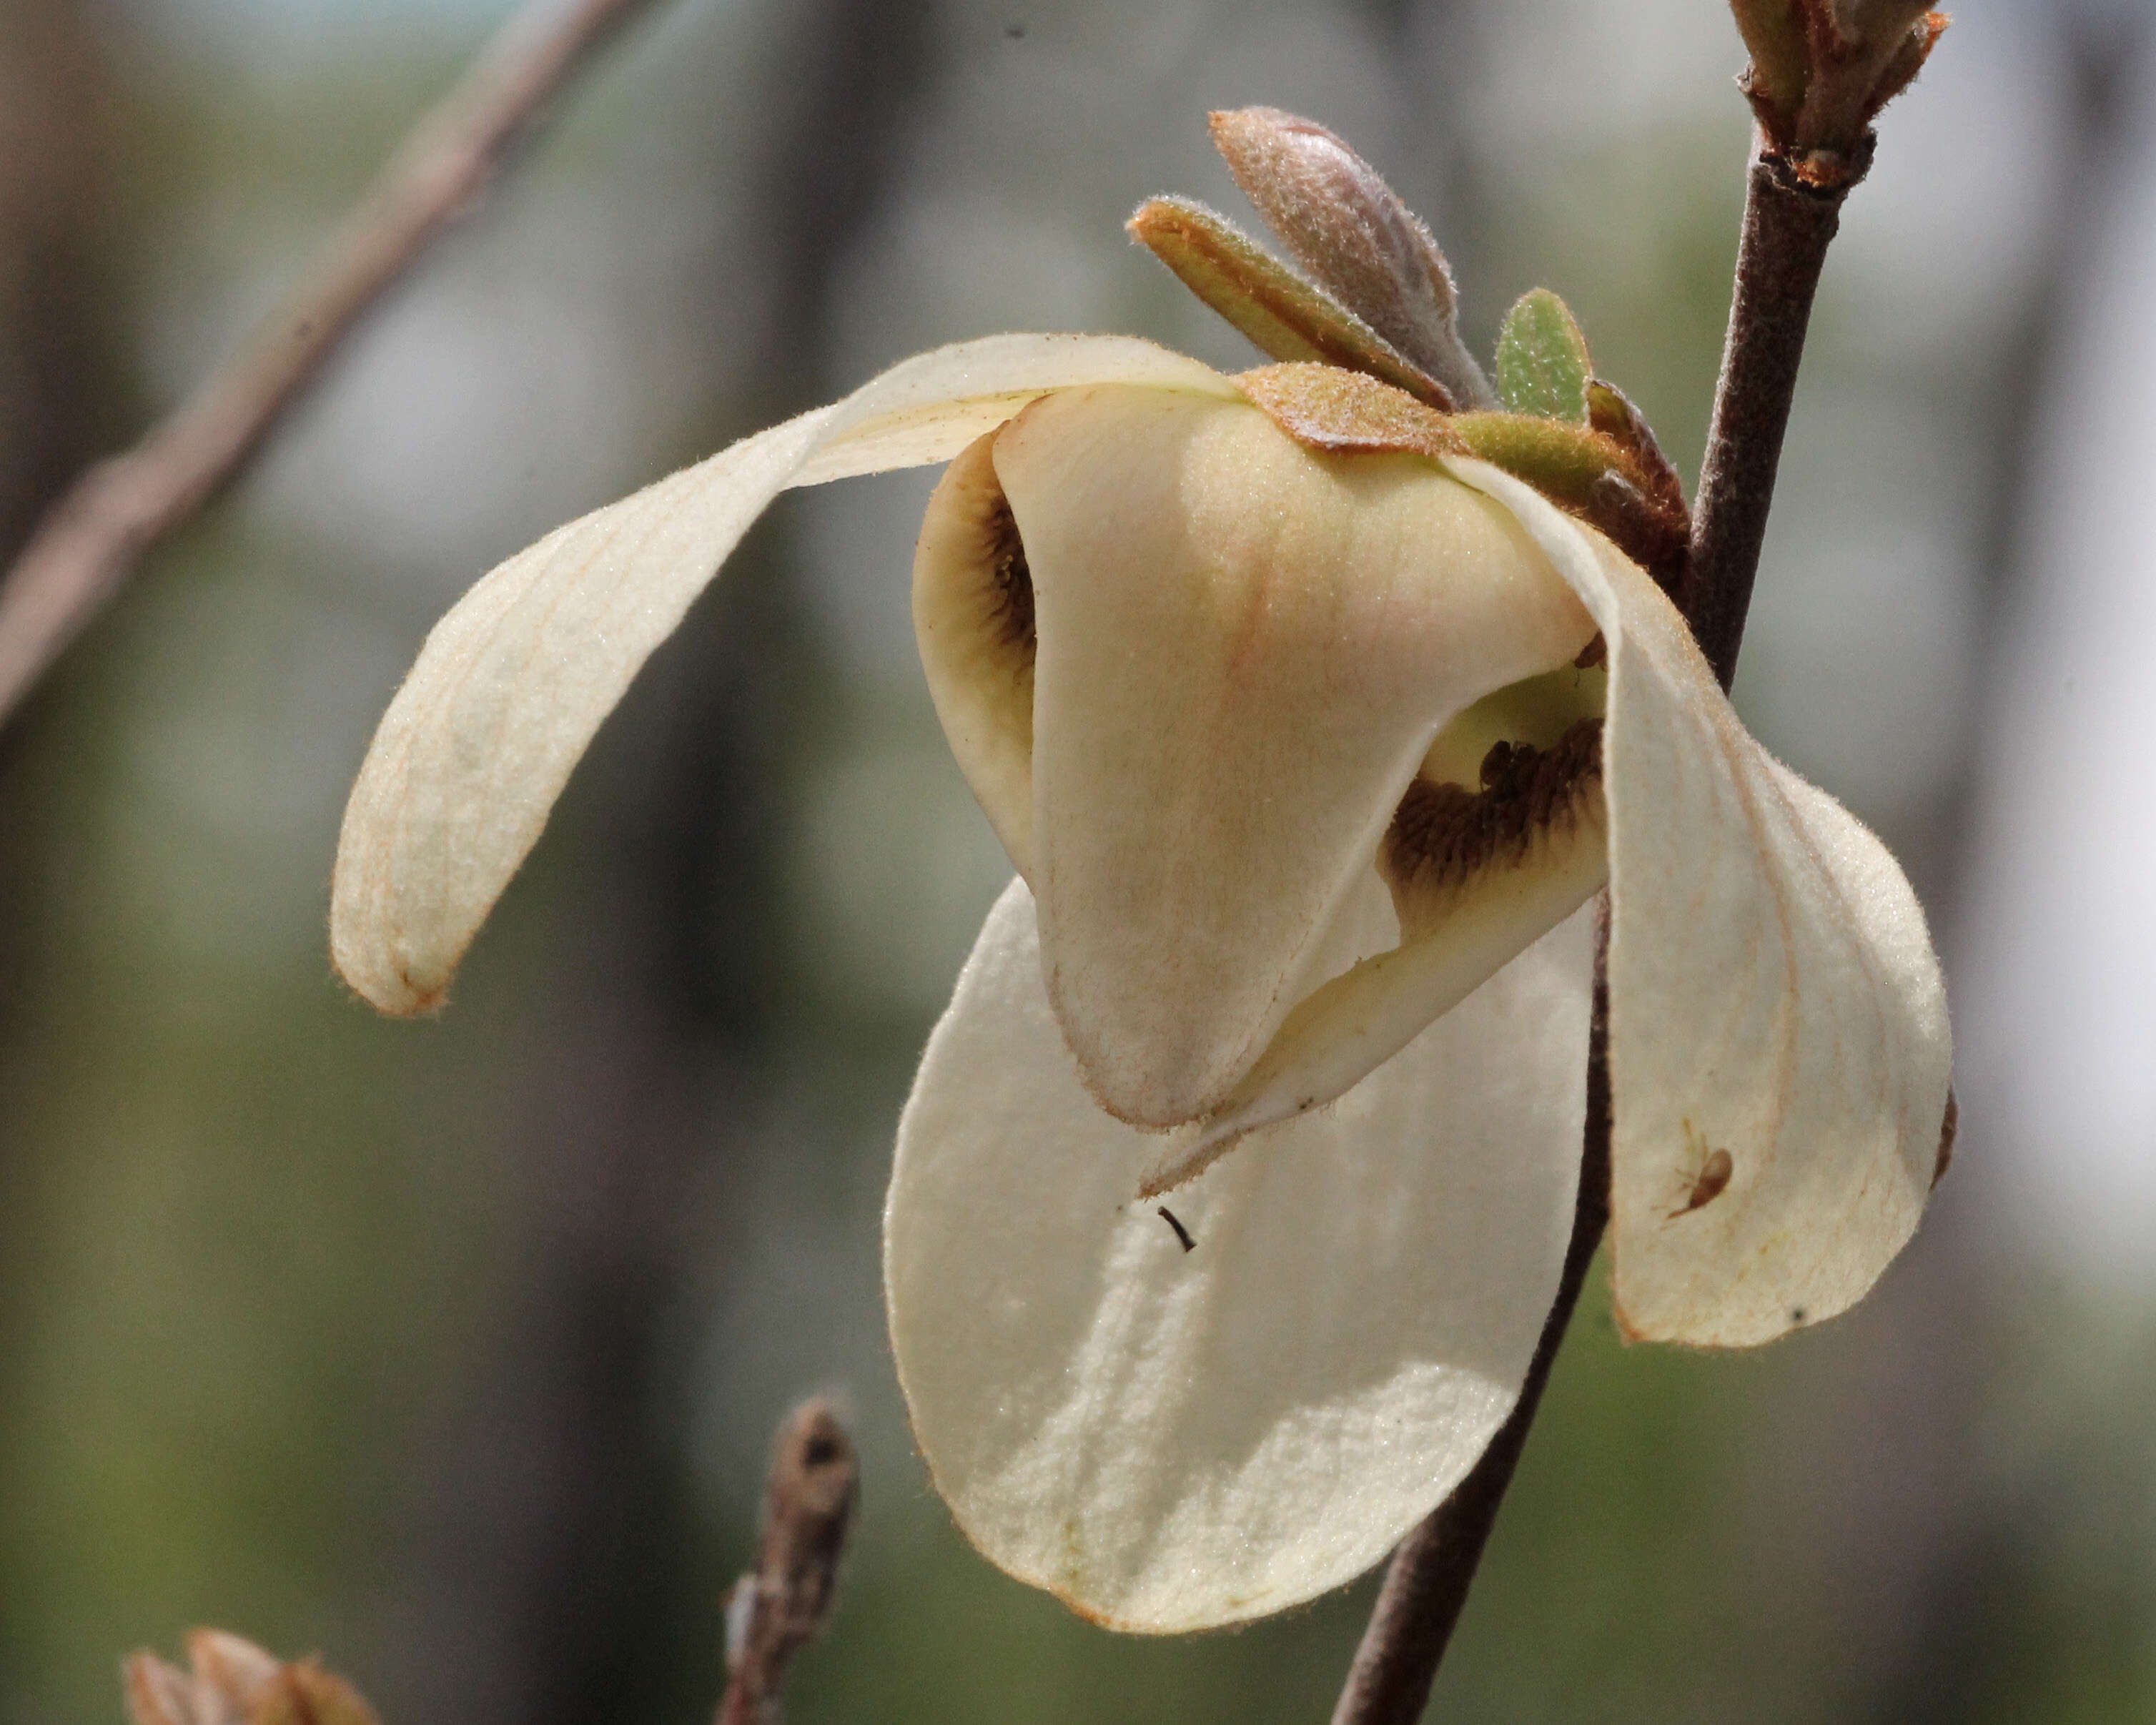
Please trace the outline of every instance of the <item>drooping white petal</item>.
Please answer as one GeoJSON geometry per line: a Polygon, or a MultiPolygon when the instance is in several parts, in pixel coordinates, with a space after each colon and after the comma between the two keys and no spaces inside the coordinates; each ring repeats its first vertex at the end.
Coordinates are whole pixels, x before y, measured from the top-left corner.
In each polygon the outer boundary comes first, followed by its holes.
{"type": "MultiPolygon", "coordinates": [[[[1082,1089],[1044,989],[1030,896],[1015,881],[994,909],[928,1050],[902,1122],[886,1218],[886,1287],[895,1351],[919,1445],[960,1526],[993,1561],[1106,1625],[1152,1633],[1194,1630],[1274,1612],[1345,1581],[1377,1561],[1471,1466],[1512,1404],[1553,1291],[1569,1232],[1582,1128],[1591,955],[1589,912],[1554,931],[1332,1107],[1260,1132],[1169,1200],[1194,1248],[1133,1191],[1158,1142],[1103,1115],[1082,1089]]],[[[1394,938],[1384,894],[1368,873],[1337,935],[1368,950],[1394,938]]]]}
{"type": "Polygon", "coordinates": [[[1138,1124],[1168,1126],[1208,1112],[1250,1069],[1291,1008],[1327,976],[1317,957],[1437,731],[1456,713],[1498,687],[1567,662],[1591,639],[1594,624],[1510,514],[1412,454],[1327,455],[1304,449],[1254,406],[1184,393],[1107,386],[1060,392],[1036,403],[997,435],[993,454],[1030,567],[1038,641],[1034,685],[1032,863],[1050,992],[1088,1086],[1113,1113],[1138,1124]]]}
{"type": "Polygon", "coordinates": [[[379,727],[347,806],[333,886],[331,952],[346,981],[386,1013],[424,1012],[439,1003],[464,950],[537,836],[570,771],[648,655],[665,638],[763,507],[786,486],[945,459],[1045,390],[1118,379],[1181,391],[1233,395],[1232,384],[1200,363],[1130,337],[999,336],[906,360],[837,403],[796,418],[560,529],[487,575],[437,626],[379,727]]]}
{"type": "Polygon", "coordinates": [[[1511,506],[1597,618],[1608,642],[1611,675],[1602,756],[1610,829],[1609,1066],[1614,1106],[1612,1227],[1619,1313],[1633,1337],[1720,1346],[1753,1344],[1844,1310],[1867,1291],[1913,1230],[1933,1182],[1950,1076],[1951,1049],[1941,973],[1915,894],[1883,845],[1835,802],[1774,762],[1743,729],[1674,608],[1641,571],[1517,480],[1478,463],[1448,461],[1454,472],[1511,506]],[[1728,1158],[1726,1185],[1700,1178],[1719,1152],[1728,1158]]]}

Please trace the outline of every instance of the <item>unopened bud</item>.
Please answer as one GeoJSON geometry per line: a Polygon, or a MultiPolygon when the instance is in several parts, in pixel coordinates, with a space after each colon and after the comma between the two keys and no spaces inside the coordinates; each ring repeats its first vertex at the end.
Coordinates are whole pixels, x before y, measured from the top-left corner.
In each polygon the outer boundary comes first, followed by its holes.
{"type": "Polygon", "coordinates": [[[736,1583],[726,1604],[726,1648],[729,1681],[716,1725],[768,1725],[792,1657],[820,1630],[834,1600],[839,1565],[857,1497],[858,1467],[853,1445],[829,1403],[815,1399],[798,1408],[779,1430],[767,1482],[757,1568],[736,1583]]]}
{"type": "Polygon", "coordinates": [[[310,1660],[285,1664],[249,1715],[249,1725],[378,1725],[372,1708],[352,1686],[310,1660]]]}
{"type": "Polygon", "coordinates": [[[354,1688],[312,1661],[282,1661],[251,1642],[223,1631],[200,1629],[187,1637],[190,1671],[183,1671],[147,1651],[136,1652],[123,1663],[127,1709],[135,1725],[377,1725],[373,1712],[354,1688]]]}
{"type": "Polygon", "coordinates": [[[1820,184],[1853,184],[1868,161],[1871,122],[1880,110],[1914,80],[1948,22],[1943,13],[1929,10],[1922,0],[1731,0],[1732,9],[1752,59],[1742,84],[1772,149],[1792,162],[1800,178],[1820,184]]]}
{"type": "Polygon", "coordinates": [[[1406,358],[1434,377],[1463,405],[1491,406],[1496,400],[1489,382],[1456,334],[1454,282],[1443,254],[1428,229],[1376,172],[1331,131],[1275,109],[1255,107],[1215,113],[1210,117],[1214,141],[1245,193],[1296,259],[1327,290],[1406,358]]]}
{"type": "Polygon", "coordinates": [[[199,1629],[189,1634],[186,1645],[197,1680],[225,1699],[237,1717],[244,1718],[275,1680],[283,1663],[261,1647],[238,1635],[213,1629],[199,1629]]]}
{"type": "Polygon", "coordinates": [[[1298,277],[1219,214],[1190,200],[1161,197],[1142,205],[1126,225],[1133,238],[1153,253],[1189,290],[1275,361],[1313,362],[1361,372],[1406,390],[1433,406],[1449,412],[1458,403],[1445,388],[1410,362],[1332,295],[1298,277]]]}

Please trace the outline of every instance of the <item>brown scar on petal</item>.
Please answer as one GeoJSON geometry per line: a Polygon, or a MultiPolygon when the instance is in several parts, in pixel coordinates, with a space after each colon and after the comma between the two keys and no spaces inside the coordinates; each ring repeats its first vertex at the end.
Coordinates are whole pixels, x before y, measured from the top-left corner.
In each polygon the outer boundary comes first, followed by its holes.
{"type": "Polygon", "coordinates": [[[1934,1190],[1951,1165],[1958,1133],[1958,1098],[1950,1086],[1946,1105],[1931,1184],[1934,1190]]]}
{"type": "Polygon", "coordinates": [[[1398,808],[1382,847],[1384,872],[1405,886],[1447,886],[1465,880],[1488,865],[1522,861],[1537,835],[1573,820],[1599,786],[1602,721],[1589,717],[1577,721],[1548,749],[1503,741],[1491,747],[1481,765],[1479,790],[1419,778],[1411,784],[1398,808]]]}

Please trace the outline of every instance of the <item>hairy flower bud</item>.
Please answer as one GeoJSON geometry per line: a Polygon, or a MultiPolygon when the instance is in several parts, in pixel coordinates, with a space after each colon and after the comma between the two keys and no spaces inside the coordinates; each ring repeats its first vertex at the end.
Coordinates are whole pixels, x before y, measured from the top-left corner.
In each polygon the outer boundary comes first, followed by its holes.
{"type": "Polygon", "coordinates": [[[1320,283],[1407,358],[1435,377],[1461,405],[1489,407],[1496,400],[1486,378],[1457,335],[1454,285],[1447,263],[1429,230],[1369,164],[1324,126],[1276,109],[1255,107],[1213,114],[1213,139],[1244,192],[1289,250],[1320,283]]]}
{"type": "Polygon", "coordinates": [[[197,1630],[187,1638],[191,1670],[183,1671],[147,1651],[136,1652],[124,1661],[123,1672],[127,1706],[133,1725],[377,1725],[372,1710],[352,1686],[309,1660],[285,1662],[241,1637],[216,1630],[197,1630]]]}
{"type": "Polygon", "coordinates": [[[1948,23],[1945,14],[1928,10],[1922,0],[1731,0],[1732,9],[1753,61],[1741,81],[1772,149],[1794,162],[1800,177],[1822,184],[1848,184],[1861,177],[1868,152],[1871,122],[1882,107],[1914,80],[1948,23]]]}

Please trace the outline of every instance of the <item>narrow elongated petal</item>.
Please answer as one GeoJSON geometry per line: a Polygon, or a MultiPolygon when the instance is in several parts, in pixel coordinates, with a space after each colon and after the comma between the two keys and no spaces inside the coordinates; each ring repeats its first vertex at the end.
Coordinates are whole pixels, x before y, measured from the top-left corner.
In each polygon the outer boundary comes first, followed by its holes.
{"type": "Polygon", "coordinates": [[[1951,1053],[1942,980],[1919,903],[1890,854],[1846,811],[1770,758],[1743,728],[1676,610],[1645,573],[1514,479],[1480,464],[1450,460],[1451,470],[1512,508],[1603,626],[1610,664],[1602,763],[1610,829],[1609,1065],[1614,1106],[1613,1239],[1619,1312],[1635,1337],[1720,1346],[1751,1345],[1840,1312],[1861,1297],[1913,1230],[1932,1183],[1947,1102],[1951,1053]]]}
{"type": "MultiPolygon", "coordinates": [[[[1512,1408],[1554,1288],[1570,1229],[1583,1115],[1592,937],[1585,916],[1551,933],[1330,1109],[1256,1134],[1171,1201],[1176,1224],[1132,1194],[1157,1142],[1102,1115],[1081,1087],[1043,988],[1030,896],[1016,881],[996,906],[927,1053],[902,1122],[886,1218],[886,1286],[895,1349],[918,1442],[961,1527],[993,1562],[1112,1627],[1157,1633],[1195,1630],[1275,1612],[1347,1580],[1373,1563],[1459,1481],[1512,1408]]],[[[1385,895],[1368,873],[1340,937],[1363,947],[1391,942],[1385,895]]]]}
{"type": "Polygon", "coordinates": [[[487,575],[437,626],[381,724],[347,805],[331,910],[332,955],[346,981],[386,1013],[422,1013],[439,1004],[463,952],[536,838],[572,768],[646,657],[670,633],[762,508],[784,487],[947,459],[1046,390],[1117,379],[1178,391],[1233,395],[1229,382],[1199,362],[1131,338],[1010,335],[949,347],[905,362],[839,403],[785,423],[562,528],[487,575]]]}
{"type": "Polygon", "coordinates": [[[1441,726],[1491,690],[1569,661],[1593,635],[1593,623],[1510,515],[1414,454],[1326,454],[1302,448],[1255,407],[1190,394],[1107,385],[1047,398],[998,434],[993,456],[1030,566],[1038,640],[1033,710],[1032,881],[1039,896],[1048,987],[1086,1081],[1109,1111],[1138,1125],[1172,1126],[1208,1112],[1231,1091],[1296,1003],[1332,974],[1320,961],[1329,927],[1363,880],[1404,792],[1441,726]]]}

